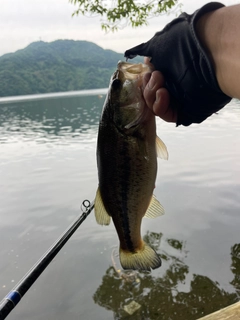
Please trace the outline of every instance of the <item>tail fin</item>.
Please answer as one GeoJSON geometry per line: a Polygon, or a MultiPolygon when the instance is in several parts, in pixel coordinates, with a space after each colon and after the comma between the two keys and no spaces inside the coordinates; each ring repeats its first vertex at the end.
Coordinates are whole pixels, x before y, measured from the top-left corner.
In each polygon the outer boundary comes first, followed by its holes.
{"type": "Polygon", "coordinates": [[[122,250],[120,247],[120,261],[123,268],[123,269],[142,270],[150,271],[151,269],[155,269],[161,266],[161,260],[159,256],[157,254],[154,249],[153,249],[144,242],[143,241],[141,249],[138,249],[135,253],[128,251],[122,250]]]}

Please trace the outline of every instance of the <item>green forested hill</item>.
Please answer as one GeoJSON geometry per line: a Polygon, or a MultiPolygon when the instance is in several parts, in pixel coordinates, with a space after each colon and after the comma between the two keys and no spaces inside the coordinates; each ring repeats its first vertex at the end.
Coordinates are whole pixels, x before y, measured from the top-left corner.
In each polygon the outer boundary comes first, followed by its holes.
{"type": "Polygon", "coordinates": [[[59,40],[49,43],[41,41],[32,43],[24,49],[18,51],[14,53],[6,54],[0,57],[0,96],[9,96],[31,94],[38,93],[59,92],[75,90],[101,88],[108,87],[110,76],[116,68],[117,62],[124,59],[123,55],[110,50],[105,50],[93,43],[85,41],[62,40],[59,40]]]}

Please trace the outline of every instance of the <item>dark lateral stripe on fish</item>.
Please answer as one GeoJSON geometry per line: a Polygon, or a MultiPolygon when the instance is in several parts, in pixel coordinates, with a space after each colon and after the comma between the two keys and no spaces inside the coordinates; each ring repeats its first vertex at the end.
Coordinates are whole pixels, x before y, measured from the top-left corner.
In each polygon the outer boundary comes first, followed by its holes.
{"type": "Polygon", "coordinates": [[[121,185],[121,196],[122,200],[121,207],[121,215],[122,227],[124,231],[124,239],[126,243],[127,247],[129,251],[134,252],[134,246],[131,237],[131,233],[129,221],[128,202],[129,185],[125,183],[128,181],[129,177],[129,173],[131,169],[130,164],[130,157],[127,155],[129,154],[128,150],[129,146],[127,142],[124,141],[123,145],[122,146],[122,151],[125,156],[124,157],[125,161],[122,164],[121,173],[122,171],[120,187],[121,185]]]}

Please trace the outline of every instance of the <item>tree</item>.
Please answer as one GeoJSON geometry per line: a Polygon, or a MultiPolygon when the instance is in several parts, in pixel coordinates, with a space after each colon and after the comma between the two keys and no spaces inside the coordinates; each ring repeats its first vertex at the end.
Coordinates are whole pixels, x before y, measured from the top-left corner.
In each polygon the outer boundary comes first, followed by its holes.
{"type": "Polygon", "coordinates": [[[99,15],[104,19],[101,22],[101,26],[103,30],[108,31],[116,31],[120,28],[130,25],[133,27],[137,27],[149,24],[148,23],[148,19],[154,16],[160,15],[161,13],[165,13],[171,10],[175,10],[181,8],[177,0],[163,0],[157,1],[145,0],[147,1],[141,0],[137,1],[131,0],[123,0],[125,1],[117,0],[68,0],[73,4],[78,6],[77,10],[72,15],[77,15],[81,14],[89,16],[99,15]]]}

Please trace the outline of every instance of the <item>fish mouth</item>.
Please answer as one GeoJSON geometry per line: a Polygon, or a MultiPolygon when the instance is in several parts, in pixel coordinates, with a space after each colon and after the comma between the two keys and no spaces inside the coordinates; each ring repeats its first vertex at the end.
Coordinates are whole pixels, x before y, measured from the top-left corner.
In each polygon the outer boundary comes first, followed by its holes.
{"type": "Polygon", "coordinates": [[[117,70],[122,72],[123,73],[124,79],[127,80],[135,80],[142,76],[144,74],[153,71],[149,65],[142,63],[133,64],[131,63],[120,61],[119,61],[117,65],[117,70]]]}
{"type": "Polygon", "coordinates": [[[121,61],[119,61],[117,65],[117,69],[112,76],[112,80],[118,79],[123,81],[128,80],[133,80],[135,79],[142,74],[148,72],[150,72],[150,70],[149,66],[140,63],[138,64],[134,64],[121,61]]]}
{"type": "Polygon", "coordinates": [[[149,67],[147,65],[141,64],[133,64],[121,61],[119,61],[117,65],[117,69],[116,70],[113,74],[111,79],[113,87],[117,88],[120,84],[124,85],[130,83],[128,82],[133,82],[137,83],[137,87],[141,85],[141,75],[149,71],[149,67]]]}
{"type": "Polygon", "coordinates": [[[150,66],[142,63],[134,64],[126,62],[120,61],[119,61],[117,65],[117,70],[113,73],[112,77],[112,81],[116,80],[117,79],[121,81],[123,83],[126,81],[136,81],[141,82],[141,76],[144,74],[152,71],[150,66]]]}
{"type": "Polygon", "coordinates": [[[116,80],[120,80],[123,84],[124,83],[126,79],[124,73],[124,71],[120,68],[118,67],[116,71],[113,73],[112,77],[112,81],[116,80]]]}

